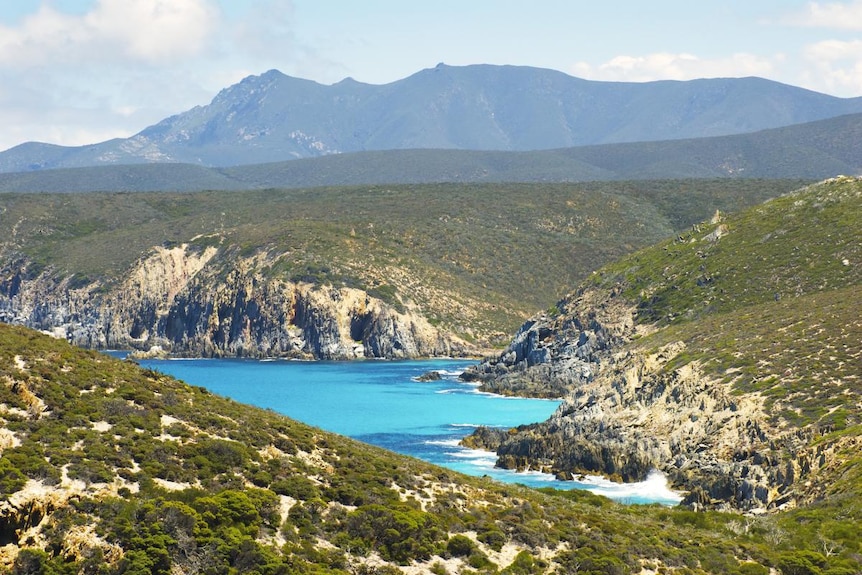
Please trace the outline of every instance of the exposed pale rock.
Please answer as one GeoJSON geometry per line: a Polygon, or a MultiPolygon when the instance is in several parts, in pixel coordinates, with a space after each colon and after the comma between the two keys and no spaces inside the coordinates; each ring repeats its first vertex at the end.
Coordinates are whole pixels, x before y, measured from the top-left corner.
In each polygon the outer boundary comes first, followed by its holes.
{"type": "Polygon", "coordinates": [[[192,356],[291,357],[327,359],[348,359],[368,357],[398,358],[465,355],[471,348],[462,340],[440,332],[417,310],[406,305],[402,312],[359,289],[289,282],[264,274],[265,256],[233,259],[226,265],[214,246],[197,251],[186,244],[170,248],[156,247],[125,273],[118,285],[95,282],[85,287],[72,287],[71,278],[62,278],[49,268],[31,276],[27,258],[11,258],[0,272],[0,320],[63,335],[71,342],[82,347],[135,349],[135,357],[192,356]]]}
{"type": "Polygon", "coordinates": [[[123,556],[123,550],[119,545],[109,543],[100,537],[99,538],[94,525],[86,525],[82,526],[73,526],[64,534],[63,541],[62,554],[67,560],[82,561],[92,555],[94,549],[101,549],[103,560],[110,565],[116,564],[123,556]]]}
{"type": "Polygon", "coordinates": [[[714,230],[702,238],[705,241],[714,242],[718,241],[721,237],[725,236],[729,231],[728,227],[723,224],[717,226],[714,230]]]}
{"type": "Polygon", "coordinates": [[[15,433],[5,428],[0,428],[0,454],[2,454],[2,451],[9,448],[15,447],[21,444],[21,440],[17,437],[15,433]]]}
{"type": "Polygon", "coordinates": [[[106,432],[110,430],[113,426],[106,421],[100,421],[98,422],[92,422],[91,425],[94,430],[101,432],[106,432]]]}

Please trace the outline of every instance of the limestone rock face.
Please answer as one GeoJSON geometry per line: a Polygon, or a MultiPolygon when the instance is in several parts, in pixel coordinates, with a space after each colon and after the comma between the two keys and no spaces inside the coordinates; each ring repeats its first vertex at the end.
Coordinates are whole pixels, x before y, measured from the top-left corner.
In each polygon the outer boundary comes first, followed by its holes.
{"type": "Polygon", "coordinates": [[[469,354],[469,345],[434,328],[423,316],[410,310],[400,311],[359,289],[294,283],[266,275],[261,258],[233,258],[228,265],[216,258],[217,247],[195,250],[184,244],[172,248],[156,247],[117,280],[109,282],[96,281],[80,287],[74,277],[61,277],[51,269],[35,271],[31,262],[22,257],[9,260],[0,273],[0,320],[46,331],[87,348],[130,348],[153,354],[168,353],[181,356],[296,357],[323,359],[349,359],[366,357],[399,358],[469,354]]]}

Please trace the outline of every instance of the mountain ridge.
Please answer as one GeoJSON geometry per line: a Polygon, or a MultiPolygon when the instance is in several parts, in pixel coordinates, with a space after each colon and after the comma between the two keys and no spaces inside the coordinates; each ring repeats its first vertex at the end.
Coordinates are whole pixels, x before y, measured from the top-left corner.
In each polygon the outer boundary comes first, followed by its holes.
{"type": "Polygon", "coordinates": [[[211,168],[189,164],[140,164],[44,170],[0,174],[0,190],[9,192],[168,191],[230,190],[371,184],[458,182],[569,182],[690,178],[799,178],[814,181],[840,174],[854,175],[862,173],[862,114],[853,114],[807,123],[738,135],[682,140],[614,144],[525,152],[450,150],[396,150],[352,153],[226,168],[211,168]]]}
{"type": "Polygon", "coordinates": [[[728,78],[637,83],[599,82],[571,77],[561,72],[530,67],[478,65],[457,67],[440,65],[383,86],[344,81],[328,86],[282,74],[275,70],[249,77],[219,92],[210,103],[167,118],[127,138],[77,147],[25,143],[0,153],[0,172],[126,163],[181,162],[210,166],[250,164],[357,151],[422,148],[492,150],[534,150],[583,145],[714,136],[748,132],[862,112],[862,98],[842,99],[758,78],[728,78]]]}

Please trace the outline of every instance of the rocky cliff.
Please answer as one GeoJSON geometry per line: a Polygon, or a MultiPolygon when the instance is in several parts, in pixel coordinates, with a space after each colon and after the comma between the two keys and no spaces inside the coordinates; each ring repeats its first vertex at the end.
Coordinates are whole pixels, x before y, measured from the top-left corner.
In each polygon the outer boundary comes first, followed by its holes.
{"type": "Polygon", "coordinates": [[[821,443],[813,447],[814,431],[776,427],[759,394],[742,394],[703,370],[698,362],[680,362],[686,351],[686,344],[679,340],[651,350],[632,344],[638,339],[633,306],[624,304],[615,289],[601,295],[589,290],[569,299],[573,311],[553,317],[541,316],[527,322],[506,352],[468,371],[466,378],[485,382],[482,388],[507,393],[566,396],[563,404],[548,421],[511,430],[482,428],[465,440],[468,446],[497,451],[499,467],[511,469],[539,469],[569,480],[578,474],[601,474],[626,482],[643,480],[652,469],[660,469],[673,485],[688,492],[684,502],[696,506],[730,507],[747,510],[773,508],[810,501],[822,493],[824,486],[810,480],[835,459],[829,457],[851,445],[862,445],[857,439],[845,438],[835,444],[821,443]]]}
{"type": "Polygon", "coordinates": [[[860,331],[860,230],[850,223],[861,208],[862,179],[839,178],[775,201],[729,221],[720,215],[663,244],[633,255],[597,273],[551,311],[526,322],[506,350],[464,374],[487,390],[504,393],[564,397],[564,403],[548,421],[511,430],[481,429],[467,440],[468,445],[497,451],[499,467],[542,469],[562,477],[595,472],[624,481],[643,480],[652,468],[663,471],[674,486],[687,491],[686,504],[748,510],[781,508],[809,502],[824,496],[846,453],[858,453],[862,438],[853,431],[862,420],[862,399],[858,385],[862,360],[857,338],[860,331]]]}
{"type": "Polygon", "coordinates": [[[146,354],[166,353],[182,356],[294,357],[323,359],[390,358],[462,355],[470,351],[466,343],[437,330],[421,315],[403,305],[399,310],[359,289],[290,282],[266,274],[266,256],[223,257],[216,246],[193,249],[186,245],[154,248],[117,279],[90,281],[83,285],[74,276],[62,277],[51,268],[40,269],[27,257],[7,257],[0,274],[0,320],[50,332],[77,345],[92,348],[130,348],[146,354]]]}

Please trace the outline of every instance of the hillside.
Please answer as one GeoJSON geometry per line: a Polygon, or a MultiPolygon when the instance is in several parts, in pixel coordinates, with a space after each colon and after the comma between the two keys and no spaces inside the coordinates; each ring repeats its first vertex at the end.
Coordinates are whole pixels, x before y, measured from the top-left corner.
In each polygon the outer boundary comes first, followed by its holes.
{"type": "Polygon", "coordinates": [[[76,147],[66,147],[29,142],[0,153],[0,173],[60,168],[166,162],[214,166],[253,164],[363,151],[417,149],[498,150],[521,151],[616,143],[698,138],[745,133],[862,112],[862,98],[842,99],[758,78],[730,78],[632,83],[587,81],[550,70],[525,67],[483,65],[454,67],[441,64],[390,84],[373,86],[348,79],[330,86],[287,76],[274,70],[244,80],[219,92],[211,102],[165,119],[131,137],[76,147]]]}
{"type": "Polygon", "coordinates": [[[634,481],[656,467],[690,493],[686,501],[694,505],[755,510],[790,508],[848,495],[848,481],[858,484],[862,469],[862,255],[862,179],[839,176],[733,215],[719,215],[655,246],[634,253],[597,271],[550,311],[527,322],[505,352],[481,365],[470,376],[503,393],[567,395],[565,402],[548,422],[506,434],[484,429],[471,439],[473,444],[496,449],[503,467],[541,467],[559,473],[601,472],[634,481]]]}
{"type": "Polygon", "coordinates": [[[755,517],[655,507],[626,507],[584,492],[540,492],[464,476],[291,421],[271,411],[244,406],[129,363],[79,349],[24,328],[0,326],[0,570],[11,573],[149,574],[190,573],[326,573],[330,574],[465,573],[574,573],[603,574],[656,573],[767,574],[772,567],[785,575],[801,573],[848,574],[860,570],[858,476],[844,475],[835,487],[851,490],[846,498],[833,497],[819,506],[785,514],[755,517]]]}
{"type": "Polygon", "coordinates": [[[799,186],[799,181],[759,180],[687,180],[578,184],[454,184],[189,193],[0,194],[0,319],[58,333],[81,346],[167,350],[180,356],[282,356],[328,358],[399,357],[472,354],[503,343],[525,318],[544,308],[599,265],[674,234],[718,210],[732,210],[757,203],[799,186]]]}
{"type": "Polygon", "coordinates": [[[798,178],[818,180],[837,174],[862,174],[862,113],[740,135],[693,139],[577,147],[525,152],[453,150],[395,150],[349,153],[263,164],[215,168],[186,164],[133,164],[84,168],[43,170],[0,174],[0,191],[11,192],[168,191],[232,190],[356,185],[405,184],[450,182],[473,183],[535,182],[539,183],[703,178],[798,178]]]}

